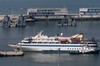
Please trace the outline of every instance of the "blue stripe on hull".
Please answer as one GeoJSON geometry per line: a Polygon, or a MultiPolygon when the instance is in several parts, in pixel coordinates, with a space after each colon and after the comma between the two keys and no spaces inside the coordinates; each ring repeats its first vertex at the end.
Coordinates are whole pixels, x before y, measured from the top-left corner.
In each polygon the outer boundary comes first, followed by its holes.
{"type": "Polygon", "coordinates": [[[69,51],[61,50],[45,50],[42,52],[47,53],[69,53],[69,51]]]}

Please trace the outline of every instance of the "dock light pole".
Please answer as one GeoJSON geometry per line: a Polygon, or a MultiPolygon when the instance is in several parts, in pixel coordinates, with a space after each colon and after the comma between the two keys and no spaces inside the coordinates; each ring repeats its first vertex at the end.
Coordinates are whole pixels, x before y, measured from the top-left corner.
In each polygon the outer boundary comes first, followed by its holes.
{"type": "Polygon", "coordinates": [[[12,9],[12,16],[13,14],[13,7],[12,9]]]}
{"type": "Polygon", "coordinates": [[[22,15],[22,8],[20,8],[20,15],[22,15]]]}
{"type": "Polygon", "coordinates": [[[6,7],[5,12],[6,10],[6,15],[8,15],[8,9],[6,7]]]}
{"type": "Polygon", "coordinates": [[[11,10],[11,14],[13,17],[13,8],[8,9],[11,10]]]}

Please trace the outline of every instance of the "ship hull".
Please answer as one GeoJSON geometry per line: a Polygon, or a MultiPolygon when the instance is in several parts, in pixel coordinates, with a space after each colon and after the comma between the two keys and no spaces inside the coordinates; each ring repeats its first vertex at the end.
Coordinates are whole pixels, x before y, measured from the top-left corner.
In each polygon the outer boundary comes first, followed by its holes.
{"type": "MultiPolygon", "coordinates": [[[[97,50],[96,48],[91,48],[91,47],[89,48],[89,47],[87,47],[85,48],[84,52],[82,51],[83,50],[83,46],[84,44],[20,44],[20,45],[16,45],[17,46],[13,45],[12,47],[17,47],[17,48],[20,48],[22,51],[35,51],[35,52],[57,52],[58,53],[58,52],[62,52],[62,53],[70,53],[70,54],[94,54],[99,52],[99,50],[97,50]],[[91,51],[87,51],[87,52],[85,52],[86,49],[91,49],[91,51]],[[77,51],[80,51],[80,52],[77,52],[77,51]],[[80,50],[81,50],[81,51],[80,50]]],[[[92,46],[92,44],[88,46],[92,46]]]]}

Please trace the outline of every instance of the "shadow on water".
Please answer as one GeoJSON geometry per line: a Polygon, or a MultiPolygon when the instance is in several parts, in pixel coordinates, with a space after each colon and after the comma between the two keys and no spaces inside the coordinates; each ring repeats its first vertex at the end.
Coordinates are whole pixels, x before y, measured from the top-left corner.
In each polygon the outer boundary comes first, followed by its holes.
{"type": "Polygon", "coordinates": [[[91,62],[96,61],[98,61],[95,63],[99,64],[98,63],[100,59],[100,55],[98,54],[78,54],[74,55],[66,53],[48,53],[34,52],[25,52],[25,56],[23,56],[29,58],[33,61],[35,62],[46,63],[44,62],[53,63],[58,63],[58,59],[61,64],[66,62],[66,63],[70,64],[68,63],[73,62],[73,64],[78,64],[78,62],[83,63],[81,62],[85,63],[90,62],[88,61],[91,60],[91,62]],[[77,61],[76,62],[76,60],[77,60],[77,61]],[[86,62],[86,61],[87,61],[87,62],[86,62]]]}
{"type": "MultiPolygon", "coordinates": [[[[25,52],[25,55],[22,57],[10,57],[0,58],[1,59],[5,59],[5,62],[9,62],[10,64],[10,61],[8,61],[10,58],[11,62],[15,62],[13,63],[17,65],[21,65],[28,66],[26,65],[30,64],[30,66],[36,65],[37,66],[42,66],[40,65],[45,66],[43,65],[50,66],[99,66],[100,55],[98,54],[79,54],[75,55],[67,54],[57,53],[59,54],[55,53],[48,53],[34,52],[25,52]],[[15,63],[16,60],[17,63],[15,63]],[[17,64],[18,63],[20,64],[17,64]]],[[[5,65],[4,63],[3,65],[5,65]]]]}

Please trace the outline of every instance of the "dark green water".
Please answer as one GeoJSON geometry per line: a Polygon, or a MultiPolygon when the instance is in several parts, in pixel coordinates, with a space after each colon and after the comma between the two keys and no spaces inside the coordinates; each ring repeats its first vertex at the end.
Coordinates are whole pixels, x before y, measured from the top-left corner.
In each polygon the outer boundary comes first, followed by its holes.
{"type": "MultiPolygon", "coordinates": [[[[9,47],[8,44],[15,44],[19,42],[24,38],[30,36],[35,36],[39,31],[43,30],[45,35],[46,33],[49,36],[54,36],[58,33],[63,33],[65,37],[66,36],[70,36],[81,32],[85,34],[86,37],[84,38],[89,38],[94,37],[99,40],[100,40],[100,21],[90,21],[78,22],[77,26],[76,26],[58,27],[56,23],[57,22],[51,22],[45,21],[43,22],[27,23],[27,26],[22,28],[21,27],[19,28],[2,28],[0,25],[0,50],[2,51],[7,50],[11,50],[13,49],[9,47]]],[[[0,66],[33,66],[99,66],[100,64],[100,57],[99,53],[98,55],[92,54],[94,55],[78,55],[60,54],[52,54],[36,53],[30,52],[32,53],[26,52],[24,56],[22,57],[0,57],[0,66]]],[[[8,9],[13,8],[15,14],[16,13],[20,13],[20,8],[23,8],[22,12],[24,13],[26,12],[25,8],[29,8],[34,7],[32,8],[39,7],[47,8],[52,7],[52,8],[57,7],[62,7],[66,6],[72,12],[78,12],[78,8],[83,7],[99,7],[100,5],[100,0],[67,0],[0,0],[0,14],[4,14],[7,13],[11,14],[11,10],[8,9]]]]}

